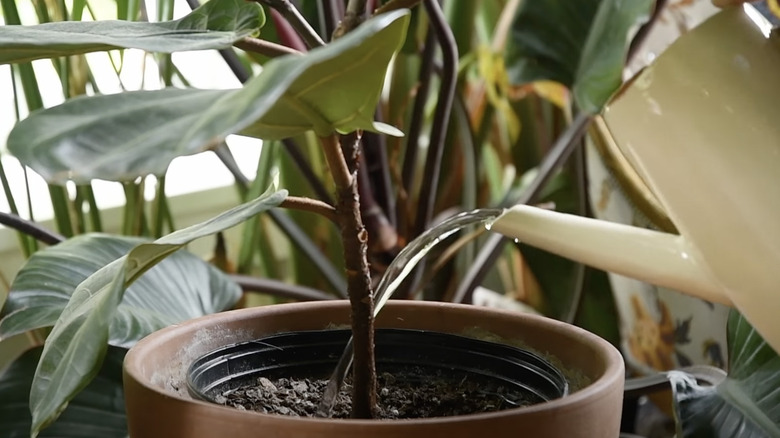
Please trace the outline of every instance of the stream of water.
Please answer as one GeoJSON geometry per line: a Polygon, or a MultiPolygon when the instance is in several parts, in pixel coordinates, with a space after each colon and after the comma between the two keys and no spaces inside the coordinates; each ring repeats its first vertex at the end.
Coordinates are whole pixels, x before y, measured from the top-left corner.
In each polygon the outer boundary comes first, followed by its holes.
{"type": "MultiPolygon", "coordinates": [[[[481,225],[489,229],[494,220],[504,211],[499,209],[478,209],[472,211],[459,214],[445,220],[426,231],[411,242],[403,249],[399,253],[385,271],[375,291],[375,298],[374,317],[378,314],[393,294],[426,254],[433,248],[448,237],[457,232],[473,225],[481,225]]],[[[353,350],[353,343],[351,337],[327,385],[317,412],[318,417],[329,417],[337,396],[352,362],[353,350]]]]}

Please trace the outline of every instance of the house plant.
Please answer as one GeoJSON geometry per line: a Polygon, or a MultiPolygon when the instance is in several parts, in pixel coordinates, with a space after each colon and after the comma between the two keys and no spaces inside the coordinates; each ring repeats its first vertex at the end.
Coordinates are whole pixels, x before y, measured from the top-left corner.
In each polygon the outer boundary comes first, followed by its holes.
{"type": "MultiPolygon", "coordinates": [[[[322,208],[324,207],[320,204],[316,204],[312,205],[310,204],[306,206],[308,207],[306,208],[315,209],[319,209],[320,212],[325,212],[325,216],[329,215],[328,211],[330,211],[326,208],[322,208]]],[[[177,246],[181,244],[179,239],[174,242],[175,241],[168,240],[168,245],[172,245],[173,246],[166,247],[165,251],[171,250],[175,246],[177,246]]],[[[445,120],[447,119],[446,114],[437,118],[440,120],[444,119],[445,120]]],[[[255,206],[247,208],[250,210],[253,208],[261,208],[256,204],[255,206]]],[[[426,220],[422,220],[424,221],[417,221],[424,225],[424,223],[428,221],[426,220]]],[[[143,250],[147,250],[151,249],[151,247],[143,247],[143,250]]],[[[204,100],[206,100],[207,93],[203,93],[204,100]]],[[[247,215],[251,213],[251,211],[246,211],[247,215]]],[[[417,227],[422,226],[418,224],[414,226],[417,227]]],[[[301,32],[305,35],[308,34],[305,32],[301,32]]],[[[133,276],[130,276],[129,279],[132,279],[133,276]]],[[[439,136],[442,136],[441,132],[440,132],[439,136]]],[[[438,160],[430,160],[434,162],[438,160]]],[[[288,201],[284,201],[286,202],[290,202],[288,197],[288,201]]],[[[276,202],[278,202],[278,198],[277,197],[276,202]]],[[[369,127],[367,126],[360,126],[363,127],[369,127]]],[[[216,94],[212,95],[216,97],[216,94]]],[[[364,123],[367,120],[363,120],[364,123]]],[[[323,126],[319,126],[320,129],[323,126]]],[[[427,214],[430,215],[430,212],[427,214]]],[[[410,228],[414,228],[415,227],[410,227],[410,228]]],[[[133,259],[132,257],[129,259],[133,259]]],[[[261,207],[264,208],[265,206],[261,207]]],[[[430,58],[432,57],[427,57],[430,58]]],[[[139,253],[134,253],[137,254],[139,253]]]]}

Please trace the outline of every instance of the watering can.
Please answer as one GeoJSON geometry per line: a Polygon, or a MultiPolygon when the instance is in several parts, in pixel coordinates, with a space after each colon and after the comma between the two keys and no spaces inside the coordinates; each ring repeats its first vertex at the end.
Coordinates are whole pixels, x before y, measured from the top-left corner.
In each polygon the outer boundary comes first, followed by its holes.
{"type": "Polygon", "coordinates": [[[780,22],[759,4],[723,10],[680,38],[622,90],[603,111],[603,125],[628,162],[650,189],[680,234],[673,234],[565,214],[520,204],[505,211],[492,225],[491,230],[582,263],[737,308],[776,351],[780,351],[780,22]]]}

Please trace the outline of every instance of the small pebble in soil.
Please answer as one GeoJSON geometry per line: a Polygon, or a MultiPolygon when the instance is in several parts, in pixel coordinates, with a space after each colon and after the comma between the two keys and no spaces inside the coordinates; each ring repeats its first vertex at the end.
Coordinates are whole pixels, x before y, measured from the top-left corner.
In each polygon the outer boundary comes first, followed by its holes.
{"type": "MultiPolygon", "coordinates": [[[[387,371],[378,373],[378,402],[381,419],[405,419],[438,417],[497,411],[532,404],[526,395],[514,393],[496,382],[462,373],[415,367],[410,369],[387,371]]],[[[327,379],[289,378],[273,378],[260,377],[255,384],[228,390],[214,397],[217,403],[241,409],[274,414],[311,417],[315,414],[322,394],[327,383],[327,379]]],[[[348,379],[338,397],[332,413],[333,418],[349,418],[351,409],[350,387],[348,379]]]]}

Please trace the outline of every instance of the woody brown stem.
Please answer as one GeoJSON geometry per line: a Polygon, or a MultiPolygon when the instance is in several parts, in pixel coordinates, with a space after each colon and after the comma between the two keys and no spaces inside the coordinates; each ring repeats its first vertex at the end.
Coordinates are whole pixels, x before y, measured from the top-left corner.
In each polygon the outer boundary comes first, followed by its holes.
{"type": "MultiPolygon", "coordinates": [[[[352,417],[357,418],[373,418],[377,415],[376,392],[376,374],[374,358],[374,325],[373,311],[374,301],[367,255],[368,235],[361,218],[357,178],[358,166],[357,151],[348,150],[349,164],[337,136],[320,137],[326,159],[331,170],[337,190],[336,218],[341,232],[347,278],[347,287],[351,308],[351,319],[354,347],[353,372],[352,417]],[[349,168],[356,169],[350,172],[349,168]]],[[[355,141],[351,147],[358,147],[355,141]]]]}

